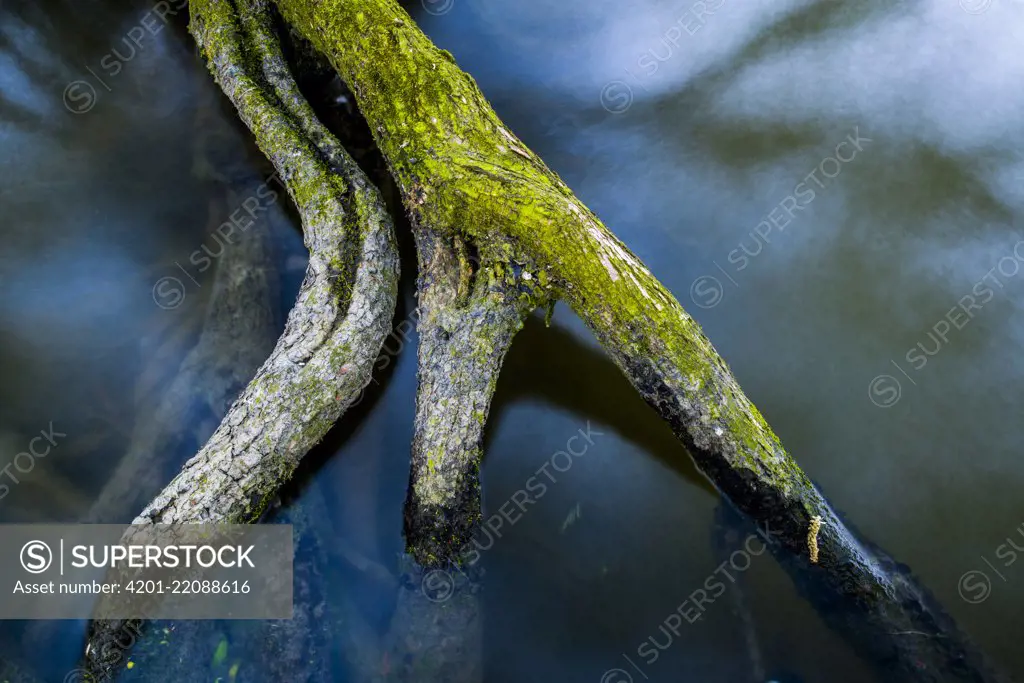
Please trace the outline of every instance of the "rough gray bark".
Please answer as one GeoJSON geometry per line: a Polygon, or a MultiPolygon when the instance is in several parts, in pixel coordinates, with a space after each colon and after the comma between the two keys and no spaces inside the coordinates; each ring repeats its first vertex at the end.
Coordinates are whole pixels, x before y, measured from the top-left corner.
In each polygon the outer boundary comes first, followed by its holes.
{"type": "MultiPolygon", "coordinates": [[[[211,64],[214,75],[273,163],[299,210],[310,257],[306,277],[277,346],[206,445],[160,495],[140,515],[136,522],[254,521],[303,456],[329,429],[370,380],[370,370],[389,327],[395,304],[398,265],[392,223],[377,192],[336,141],[302,122],[309,105],[266,80],[266,69],[240,68],[253,46],[242,39],[241,28],[201,14],[193,18],[192,30],[211,64]]],[[[279,52],[279,47],[263,42],[263,49],[279,52]]],[[[291,78],[285,72],[274,79],[291,78]]]]}
{"type": "MultiPolygon", "coordinates": [[[[204,12],[195,6],[191,28],[216,79],[276,169],[298,209],[310,258],[305,280],[275,348],[209,440],[173,480],[137,517],[133,523],[253,522],[259,518],[301,459],[325,434],[370,380],[371,367],[390,328],[397,296],[398,259],[392,223],[379,194],[334,138],[317,128],[306,100],[289,96],[290,74],[271,69],[281,52],[274,36],[262,35],[250,16],[246,33],[232,12],[204,12]],[[265,57],[254,65],[253,53],[265,57]]],[[[86,652],[86,665],[95,676],[108,676],[109,668],[92,653],[103,653],[124,622],[95,620],[91,625],[86,652]]],[[[255,2],[246,12],[262,11],[255,2]]]]}
{"type": "Polygon", "coordinates": [[[405,508],[406,549],[426,569],[459,565],[479,524],[481,513],[479,474],[485,426],[502,361],[526,315],[545,297],[529,273],[475,268],[468,249],[461,241],[442,236],[425,227],[415,228],[418,257],[419,351],[417,407],[409,486],[405,508]]]}

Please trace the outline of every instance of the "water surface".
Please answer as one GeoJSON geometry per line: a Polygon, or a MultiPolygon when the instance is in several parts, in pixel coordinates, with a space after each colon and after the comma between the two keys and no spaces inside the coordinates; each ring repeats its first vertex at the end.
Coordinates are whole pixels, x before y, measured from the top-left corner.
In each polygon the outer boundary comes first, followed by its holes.
{"type": "MultiPolygon", "coordinates": [[[[640,257],[696,317],[783,442],[841,512],[918,575],[985,651],[1010,672],[1024,670],[1016,637],[1024,628],[1024,573],[995,554],[1021,524],[1022,304],[1022,156],[1024,3],[1014,2],[734,2],[457,0],[409,8],[430,36],[474,76],[501,116],[640,257]],[[972,569],[990,573],[991,595],[979,602],[957,584],[972,569]]],[[[142,419],[147,399],[176,373],[202,319],[215,270],[199,272],[187,260],[204,245],[228,184],[195,169],[197,132],[213,117],[229,130],[212,143],[242,194],[258,185],[268,171],[193,53],[180,16],[128,58],[123,38],[152,7],[142,4],[2,8],[0,131],[4,248],[0,257],[0,366],[3,372],[0,458],[52,423],[68,436],[0,502],[2,521],[75,520],[89,509],[142,419]],[[171,309],[152,289],[165,276],[181,280],[184,298],[171,309]],[[116,48],[123,68],[113,77],[101,64],[116,48]]],[[[744,623],[728,596],[716,601],[650,662],[637,652],[669,617],[720,565],[711,543],[717,498],[664,426],[643,404],[567,307],[559,306],[549,329],[537,318],[520,334],[499,383],[483,475],[487,509],[498,509],[581,429],[592,429],[593,443],[486,553],[486,680],[621,681],[620,668],[637,681],[746,681],[753,675],[744,623]]],[[[401,548],[401,519],[415,396],[415,339],[392,342],[394,359],[368,404],[343,419],[309,479],[330,494],[336,541],[390,567],[401,548]]],[[[765,668],[832,683],[871,681],[869,671],[796,595],[788,579],[766,554],[740,576],[765,668]]],[[[302,243],[284,206],[264,218],[282,281],[277,297],[282,317],[302,277],[302,243]]],[[[82,632],[75,626],[42,668],[56,681],[75,664],[82,632]]],[[[358,588],[337,584],[333,600],[348,600],[358,588]]],[[[407,286],[399,322],[415,305],[407,286]]],[[[364,608],[386,616],[384,599],[364,608]]]]}

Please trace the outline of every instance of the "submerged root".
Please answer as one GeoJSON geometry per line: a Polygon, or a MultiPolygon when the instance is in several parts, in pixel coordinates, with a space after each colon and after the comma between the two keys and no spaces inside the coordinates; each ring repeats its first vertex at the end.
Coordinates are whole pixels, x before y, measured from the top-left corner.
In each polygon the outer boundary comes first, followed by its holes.
{"type": "Polygon", "coordinates": [[[418,393],[409,487],[405,507],[406,550],[426,569],[457,566],[479,524],[481,513],[479,474],[485,425],[503,360],[526,315],[546,296],[514,269],[486,263],[475,269],[465,245],[421,227],[415,229],[420,270],[418,281],[419,310],[418,393]]]}
{"type": "Polygon", "coordinates": [[[396,609],[385,647],[392,675],[387,680],[415,682],[478,683],[482,680],[482,609],[479,597],[479,569],[465,562],[473,535],[478,531],[481,515],[480,470],[485,426],[502,363],[515,335],[530,312],[545,301],[548,295],[523,270],[495,262],[473,263],[475,255],[465,244],[418,225],[415,229],[419,265],[418,292],[419,365],[416,419],[404,520],[406,547],[396,609]]]}

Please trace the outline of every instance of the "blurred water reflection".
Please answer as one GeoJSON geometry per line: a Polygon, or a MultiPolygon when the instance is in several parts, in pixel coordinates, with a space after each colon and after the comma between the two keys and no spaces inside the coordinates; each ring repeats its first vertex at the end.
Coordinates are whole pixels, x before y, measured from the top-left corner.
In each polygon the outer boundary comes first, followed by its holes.
{"type": "MultiPolygon", "coordinates": [[[[1003,275],[992,296],[962,327],[954,325],[920,371],[906,357],[955,308],[1022,238],[1022,149],[1024,4],[1014,0],[885,2],[594,1],[553,4],[540,0],[455,2],[409,6],[425,30],[475,77],[502,117],[656,273],[696,317],[797,460],[862,531],[911,566],[983,648],[1010,671],[1024,670],[1014,636],[1024,629],[1024,575],[1010,566],[984,602],[962,600],[958,582],[1020,525],[1020,464],[1024,274],[1003,275]],[[837,172],[823,163],[852,132],[871,141],[837,172]],[[800,182],[816,196],[779,220],[800,182]]],[[[74,519],[86,511],[115,465],[140,414],[134,388],[148,371],[167,382],[196,338],[212,279],[189,283],[183,305],[169,311],[154,305],[152,287],[209,238],[211,198],[223,191],[195,168],[196,109],[205,101],[226,126],[233,120],[183,31],[184,14],[169,15],[167,29],[143,36],[129,60],[125,40],[154,4],[53,3],[0,9],[0,189],[5,247],[0,254],[0,369],[3,373],[0,459],[52,421],[69,437],[0,503],[2,521],[74,519]],[[122,69],[103,88],[90,74],[115,47],[122,69]],[[95,88],[93,105],[81,113],[83,90],[65,91],[77,79],[95,88]]],[[[484,471],[486,504],[505,501],[588,420],[607,435],[487,555],[487,680],[595,681],[630,655],[651,680],[738,681],[752,675],[740,619],[726,603],[710,609],[653,662],[641,662],[635,651],[718,565],[709,540],[716,498],[663,426],[643,405],[570,312],[560,306],[550,329],[532,320],[513,348],[498,390],[484,471]]],[[[410,343],[396,359],[376,395],[332,435],[313,480],[331,492],[336,540],[387,566],[398,551],[415,386],[415,353],[410,343]]],[[[771,560],[765,557],[742,576],[767,670],[799,671],[805,681],[869,681],[865,667],[823,627],[771,560]]],[[[280,206],[268,219],[277,246],[283,311],[302,276],[301,242],[280,206]]],[[[237,125],[216,153],[260,181],[266,170],[237,125]]],[[[80,633],[68,633],[64,651],[49,664],[55,673],[72,667],[80,633]]],[[[370,597],[360,609],[378,620],[387,617],[387,600],[370,597]]],[[[407,287],[402,318],[414,304],[407,287]]]]}

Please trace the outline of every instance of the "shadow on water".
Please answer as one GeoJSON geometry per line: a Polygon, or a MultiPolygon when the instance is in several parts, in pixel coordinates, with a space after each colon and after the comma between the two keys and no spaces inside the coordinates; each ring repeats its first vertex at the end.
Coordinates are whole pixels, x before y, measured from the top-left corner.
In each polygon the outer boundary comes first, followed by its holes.
{"type": "MultiPolygon", "coordinates": [[[[492,410],[492,419],[500,422],[506,408],[520,401],[554,406],[571,413],[579,420],[589,420],[606,428],[648,456],[653,456],[691,483],[712,493],[714,489],[702,474],[698,472],[683,448],[667,426],[638,396],[621,372],[602,349],[596,348],[562,326],[544,327],[539,315],[533,315],[519,333],[506,361],[492,410]]],[[[487,439],[488,451],[494,442],[493,432],[487,439]]]]}

